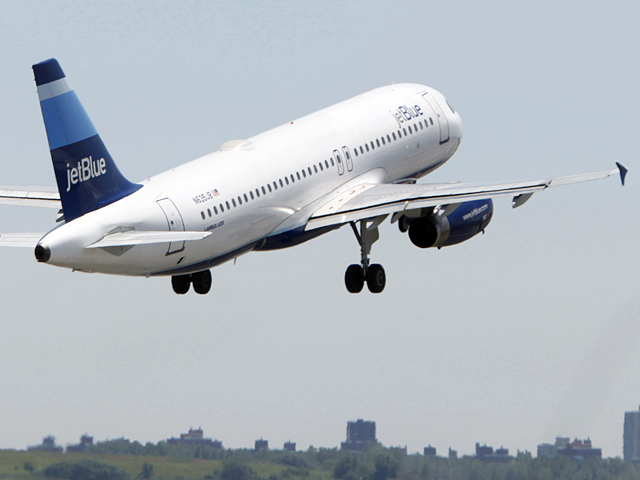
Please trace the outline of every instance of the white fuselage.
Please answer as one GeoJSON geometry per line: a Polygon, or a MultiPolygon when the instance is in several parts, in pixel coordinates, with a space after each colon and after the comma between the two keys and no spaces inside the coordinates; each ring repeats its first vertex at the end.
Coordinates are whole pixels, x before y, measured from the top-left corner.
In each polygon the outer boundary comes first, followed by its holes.
{"type": "Polygon", "coordinates": [[[376,89],[242,141],[227,142],[220,150],[145,180],[141,189],[123,199],[55,228],[40,241],[51,249],[49,264],[85,271],[127,275],[170,275],[200,271],[266,245],[273,239],[284,238],[302,230],[312,213],[347,188],[365,180],[369,183],[389,183],[424,175],[447,161],[457,149],[462,135],[461,117],[452,110],[439,92],[419,84],[397,84],[376,89]],[[118,229],[145,231],[185,230],[190,231],[211,231],[211,235],[202,240],[123,247],[85,248],[118,229]]]}

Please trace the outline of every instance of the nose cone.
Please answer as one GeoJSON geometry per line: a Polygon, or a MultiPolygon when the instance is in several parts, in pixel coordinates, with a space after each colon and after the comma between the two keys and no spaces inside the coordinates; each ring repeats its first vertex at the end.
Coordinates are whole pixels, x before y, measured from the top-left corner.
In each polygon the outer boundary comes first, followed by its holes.
{"type": "Polygon", "coordinates": [[[449,112],[449,119],[450,137],[456,140],[459,145],[463,135],[463,128],[462,121],[460,116],[458,112],[452,113],[449,112]]]}

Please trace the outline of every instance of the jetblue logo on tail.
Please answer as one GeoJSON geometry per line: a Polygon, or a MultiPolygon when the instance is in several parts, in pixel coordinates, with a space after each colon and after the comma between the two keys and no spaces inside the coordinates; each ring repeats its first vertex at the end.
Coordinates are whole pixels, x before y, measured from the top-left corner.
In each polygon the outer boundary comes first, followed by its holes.
{"type": "Polygon", "coordinates": [[[78,162],[77,167],[72,167],[67,163],[67,192],[71,191],[71,186],[91,179],[103,175],[107,172],[106,164],[106,160],[103,158],[94,161],[90,155],[78,162]]]}

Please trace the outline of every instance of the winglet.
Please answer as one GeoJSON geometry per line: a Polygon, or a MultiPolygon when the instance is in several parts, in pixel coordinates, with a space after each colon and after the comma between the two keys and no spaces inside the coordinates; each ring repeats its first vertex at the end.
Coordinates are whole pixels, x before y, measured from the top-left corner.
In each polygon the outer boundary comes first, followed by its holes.
{"type": "Polygon", "coordinates": [[[624,166],[617,162],[616,163],[616,164],[618,168],[621,180],[622,186],[626,185],[625,184],[625,179],[628,172],[628,169],[624,167],[624,166]]]}

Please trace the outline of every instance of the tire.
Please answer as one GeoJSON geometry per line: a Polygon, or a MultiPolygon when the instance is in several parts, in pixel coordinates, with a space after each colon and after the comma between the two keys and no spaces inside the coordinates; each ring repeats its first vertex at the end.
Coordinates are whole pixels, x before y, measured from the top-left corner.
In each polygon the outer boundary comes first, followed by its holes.
{"type": "Polygon", "coordinates": [[[367,273],[367,285],[369,289],[372,293],[380,293],[384,290],[386,282],[386,277],[385,272],[382,266],[378,264],[374,264],[369,266],[367,273]]]}
{"type": "Polygon", "coordinates": [[[409,218],[404,215],[403,215],[399,218],[398,223],[398,227],[400,231],[400,232],[404,233],[408,231],[410,224],[409,218]]]}
{"type": "Polygon", "coordinates": [[[191,279],[195,292],[202,295],[206,294],[210,291],[212,284],[212,276],[210,270],[206,270],[204,271],[198,272],[191,275],[191,279]]]}
{"type": "Polygon", "coordinates": [[[191,283],[191,276],[187,274],[188,275],[180,275],[172,276],[171,281],[174,292],[181,295],[186,294],[189,290],[191,283]]]}
{"type": "Polygon", "coordinates": [[[364,286],[364,275],[362,265],[352,264],[347,269],[345,275],[345,283],[347,290],[351,293],[357,293],[361,292],[364,286]]]}

